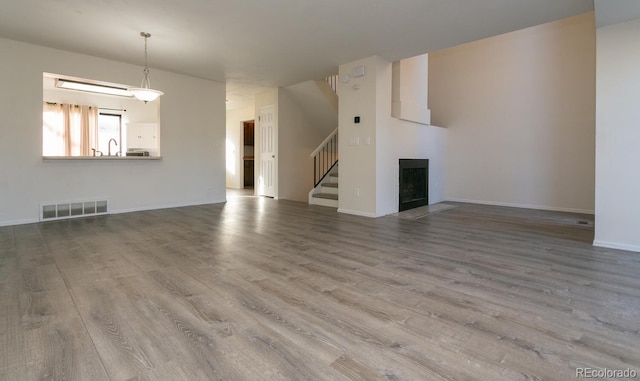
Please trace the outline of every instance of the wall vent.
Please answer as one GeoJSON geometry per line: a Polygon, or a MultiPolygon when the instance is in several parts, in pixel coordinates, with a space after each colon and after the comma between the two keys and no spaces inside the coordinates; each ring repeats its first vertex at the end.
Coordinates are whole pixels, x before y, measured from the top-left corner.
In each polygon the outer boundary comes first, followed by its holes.
{"type": "Polygon", "coordinates": [[[107,200],[93,200],[91,201],[52,202],[41,204],[40,212],[40,220],[44,221],[66,219],[82,217],[108,214],[109,209],[107,200]]]}

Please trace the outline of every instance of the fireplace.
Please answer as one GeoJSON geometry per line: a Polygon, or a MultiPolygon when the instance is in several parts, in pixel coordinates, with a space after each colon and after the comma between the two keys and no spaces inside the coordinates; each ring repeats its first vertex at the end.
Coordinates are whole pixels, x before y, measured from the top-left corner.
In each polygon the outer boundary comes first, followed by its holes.
{"type": "Polygon", "coordinates": [[[428,159],[399,159],[399,211],[402,211],[422,206],[428,205],[428,159]]]}

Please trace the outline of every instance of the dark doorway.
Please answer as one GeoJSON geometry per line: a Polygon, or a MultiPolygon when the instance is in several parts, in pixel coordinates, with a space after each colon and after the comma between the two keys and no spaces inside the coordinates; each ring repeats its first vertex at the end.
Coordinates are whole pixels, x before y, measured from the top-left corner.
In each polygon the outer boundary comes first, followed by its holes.
{"type": "Polygon", "coordinates": [[[243,165],[243,188],[254,188],[254,139],[255,137],[254,120],[243,122],[243,165]]]}
{"type": "Polygon", "coordinates": [[[399,211],[402,211],[422,206],[428,205],[428,159],[399,159],[399,211]]]}

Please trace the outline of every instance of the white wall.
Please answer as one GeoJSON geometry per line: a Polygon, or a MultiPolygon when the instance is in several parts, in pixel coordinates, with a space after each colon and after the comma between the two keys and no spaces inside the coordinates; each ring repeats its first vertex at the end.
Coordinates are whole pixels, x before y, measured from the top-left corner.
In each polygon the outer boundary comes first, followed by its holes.
{"type": "Polygon", "coordinates": [[[428,108],[428,54],[424,54],[404,59],[393,63],[392,70],[392,116],[396,118],[427,125],[431,124],[430,115],[430,111],[428,108]]]}
{"type": "Polygon", "coordinates": [[[280,89],[281,93],[285,93],[296,104],[296,108],[300,110],[314,129],[327,136],[336,129],[338,121],[338,98],[335,92],[331,88],[326,80],[309,80],[280,89]]]}
{"type": "Polygon", "coordinates": [[[278,198],[307,202],[309,192],[313,187],[313,159],[309,156],[327,136],[324,131],[314,126],[303,111],[294,101],[287,91],[281,88],[278,91],[278,153],[279,159],[278,198]]]}
{"type": "Polygon", "coordinates": [[[230,188],[239,189],[244,188],[243,165],[243,122],[255,119],[255,109],[252,105],[244,108],[227,111],[226,116],[226,186],[230,188]]]}
{"type": "Polygon", "coordinates": [[[108,198],[112,212],[119,212],[204,203],[223,202],[225,198],[224,152],[225,148],[225,85],[223,84],[152,69],[154,86],[163,91],[161,114],[162,159],[145,161],[88,161],[42,161],[42,74],[46,72],[126,84],[138,83],[142,74],[142,67],[8,40],[0,38],[0,50],[3,58],[0,73],[0,82],[5,90],[0,93],[0,112],[3,116],[0,127],[0,226],[38,221],[40,203],[46,201],[63,201],[83,199],[108,198]]]}
{"type": "Polygon", "coordinates": [[[448,127],[446,198],[452,200],[593,213],[595,182],[595,29],[593,12],[458,46],[429,54],[429,103],[433,124],[448,127]]]}
{"type": "Polygon", "coordinates": [[[338,127],[339,163],[339,212],[375,217],[376,213],[376,133],[377,123],[376,105],[377,57],[371,57],[339,66],[339,76],[351,75],[353,68],[364,65],[366,69],[366,75],[362,77],[352,78],[349,83],[338,82],[339,109],[338,127]],[[354,123],[354,116],[360,116],[360,124],[354,123]]]}
{"type": "Polygon", "coordinates": [[[429,204],[437,203],[444,199],[446,129],[397,119],[391,117],[392,99],[392,63],[378,57],[371,57],[340,66],[340,76],[351,73],[354,67],[365,65],[366,76],[352,79],[348,83],[339,83],[339,100],[340,104],[339,131],[340,166],[339,211],[354,214],[375,217],[397,212],[399,199],[399,158],[420,159],[429,159],[429,204]],[[361,124],[355,124],[353,120],[353,116],[361,116],[361,124]]]}
{"type": "Polygon", "coordinates": [[[597,33],[597,88],[596,157],[596,197],[595,204],[596,216],[594,245],[640,251],[640,142],[640,52],[638,48],[640,39],[640,19],[627,22],[598,28],[597,33]]]}

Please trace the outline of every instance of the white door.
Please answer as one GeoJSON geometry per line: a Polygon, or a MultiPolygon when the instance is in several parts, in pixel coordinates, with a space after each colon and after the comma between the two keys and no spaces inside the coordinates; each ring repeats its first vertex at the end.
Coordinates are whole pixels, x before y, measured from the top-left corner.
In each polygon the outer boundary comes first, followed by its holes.
{"type": "Polygon", "coordinates": [[[271,197],[275,197],[276,165],[275,153],[276,155],[275,141],[276,137],[274,115],[274,106],[259,108],[259,116],[260,156],[260,168],[258,186],[258,195],[271,197]]]}

